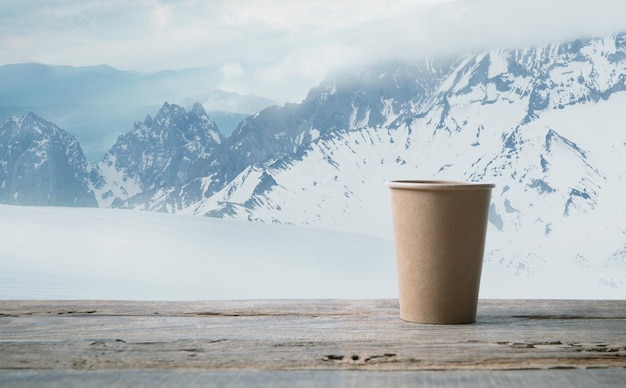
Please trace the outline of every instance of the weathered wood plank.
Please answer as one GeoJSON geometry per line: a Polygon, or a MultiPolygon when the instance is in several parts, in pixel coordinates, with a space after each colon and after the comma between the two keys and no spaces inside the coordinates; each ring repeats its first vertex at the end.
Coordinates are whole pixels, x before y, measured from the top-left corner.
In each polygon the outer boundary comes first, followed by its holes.
{"type": "Polygon", "coordinates": [[[622,377],[626,367],[626,301],[516,301],[492,300],[480,301],[477,324],[450,326],[424,325],[400,321],[396,300],[288,300],[281,301],[133,302],[99,301],[0,301],[0,370],[108,370],[145,369],[246,370],[357,370],[384,371],[469,370],[502,370],[618,368],[622,377]]]}
{"type": "Polygon", "coordinates": [[[0,384],[3,388],[54,387],[114,387],[131,386],[136,388],[181,387],[248,387],[252,388],[267,387],[277,388],[286,387],[292,388],[307,387],[374,387],[379,388],[418,387],[455,387],[472,388],[557,387],[578,388],[601,387],[626,387],[626,372],[622,369],[595,370],[507,371],[419,371],[415,372],[345,371],[266,371],[262,370],[244,371],[168,370],[109,370],[87,371],[76,370],[28,371],[0,371],[0,384]]]}

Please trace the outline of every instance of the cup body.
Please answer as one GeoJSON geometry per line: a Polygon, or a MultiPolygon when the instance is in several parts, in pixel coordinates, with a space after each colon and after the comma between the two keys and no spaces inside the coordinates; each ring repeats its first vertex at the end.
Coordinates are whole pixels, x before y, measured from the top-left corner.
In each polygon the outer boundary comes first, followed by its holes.
{"type": "Polygon", "coordinates": [[[400,319],[413,322],[439,324],[451,324],[470,323],[476,321],[476,315],[489,209],[493,184],[444,181],[392,181],[386,183],[391,193],[392,214],[399,289],[400,319]]]}

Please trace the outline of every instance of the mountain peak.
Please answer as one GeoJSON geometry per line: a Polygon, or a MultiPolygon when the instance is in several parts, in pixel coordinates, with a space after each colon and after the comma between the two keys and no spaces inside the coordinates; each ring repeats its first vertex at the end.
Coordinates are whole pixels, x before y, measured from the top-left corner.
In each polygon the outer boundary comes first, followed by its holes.
{"type": "Polygon", "coordinates": [[[86,159],[78,142],[75,137],[31,111],[18,118],[8,120],[0,128],[0,203],[7,203],[21,205],[66,206],[96,206],[94,194],[89,189],[86,159]]]}
{"type": "Polygon", "coordinates": [[[52,138],[71,138],[73,142],[77,140],[70,134],[61,129],[51,122],[46,120],[37,114],[29,111],[21,116],[15,116],[5,122],[4,130],[10,130],[16,134],[24,134],[29,133],[33,139],[52,138]]]}
{"type": "Polygon", "coordinates": [[[195,102],[190,112],[192,114],[199,117],[204,116],[208,115],[207,114],[202,104],[195,102]]]}
{"type": "Polygon", "coordinates": [[[23,119],[26,119],[40,121],[47,121],[42,118],[42,117],[31,111],[30,111],[23,115],[23,119]]]}
{"type": "Polygon", "coordinates": [[[163,113],[167,112],[171,110],[174,110],[178,107],[174,104],[171,104],[166,101],[165,101],[160,109],[158,113],[163,113]]]}
{"type": "Polygon", "coordinates": [[[197,162],[208,157],[224,139],[214,122],[210,120],[201,104],[195,104],[189,114],[183,107],[165,102],[153,119],[148,115],[143,123],[136,123],[134,129],[119,137],[98,167],[104,176],[111,178],[98,188],[97,197],[101,206],[150,208],[151,196],[158,196],[188,181],[197,162]]]}

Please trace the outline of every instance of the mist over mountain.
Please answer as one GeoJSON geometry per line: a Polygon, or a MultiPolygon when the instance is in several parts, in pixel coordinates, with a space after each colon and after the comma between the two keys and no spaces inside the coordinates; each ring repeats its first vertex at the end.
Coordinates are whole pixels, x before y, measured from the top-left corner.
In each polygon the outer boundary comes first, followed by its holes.
{"type": "Polygon", "coordinates": [[[392,236],[386,179],[445,179],[492,182],[497,185],[492,198],[485,261],[490,270],[523,278],[544,277],[557,283],[573,281],[560,275],[565,267],[578,272],[580,287],[626,290],[626,206],[621,196],[626,182],[626,135],[623,108],[626,104],[626,32],[600,38],[585,39],[514,50],[486,50],[455,58],[411,62],[396,60],[332,72],[300,103],[268,107],[244,119],[230,136],[226,137],[199,103],[188,110],[175,104],[164,103],[154,118],[150,116],[125,135],[120,136],[101,162],[85,168],[99,206],[140,209],[284,224],[304,225],[387,238],[392,236]]]}
{"type": "Polygon", "coordinates": [[[191,109],[196,102],[201,103],[224,133],[229,135],[243,118],[277,102],[271,99],[254,95],[242,95],[217,89],[216,69],[203,68],[145,74],[119,70],[106,65],[78,67],[68,66],[56,66],[34,63],[0,65],[0,123],[13,116],[21,116],[29,112],[34,112],[70,132],[79,139],[89,161],[98,161],[118,136],[126,132],[137,119],[156,112],[166,100],[191,109]]]}

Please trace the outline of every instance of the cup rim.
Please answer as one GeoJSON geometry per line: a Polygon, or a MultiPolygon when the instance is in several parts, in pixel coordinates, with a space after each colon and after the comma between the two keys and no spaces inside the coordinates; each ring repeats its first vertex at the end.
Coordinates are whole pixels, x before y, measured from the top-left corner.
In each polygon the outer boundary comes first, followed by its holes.
{"type": "Polygon", "coordinates": [[[431,190],[470,190],[491,189],[495,187],[494,183],[465,182],[461,181],[433,180],[393,180],[385,183],[388,188],[393,189],[431,190]]]}

